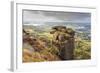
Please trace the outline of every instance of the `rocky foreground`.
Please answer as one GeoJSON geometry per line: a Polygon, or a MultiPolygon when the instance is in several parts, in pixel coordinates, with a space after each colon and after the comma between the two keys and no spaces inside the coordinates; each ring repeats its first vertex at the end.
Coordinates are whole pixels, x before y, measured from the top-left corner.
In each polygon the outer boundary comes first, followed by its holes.
{"type": "MultiPolygon", "coordinates": [[[[23,62],[38,62],[49,61],[53,61],[68,60],[72,60],[76,58],[77,59],[80,57],[78,56],[82,56],[83,59],[83,55],[77,54],[82,52],[78,51],[80,50],[75,49],[75,39],[74,34],[75,36],[75,30],[74,32],[71,28],[67,28],[64,26],[54,26],[56,27],[52,27],[51,31],[48,34],[50,35],[46,35],[42,37],[41,38],[41,34],[40,36],[38,32],[36,35],[36,32],[34,33],[33,34],[31,29],[23,29],[23,62]],[[53,37],[50,37],[51,36],[53,37]]],[[[90,55],[89,57],[87,54],[85,58],[90,58],[90,55]]],[[[82,48],[80,46],[80,45],[76,47],[82,48]]],[[[86,49],[88,45],[86,44],[87,45],[85,49],[86,49]]]]}

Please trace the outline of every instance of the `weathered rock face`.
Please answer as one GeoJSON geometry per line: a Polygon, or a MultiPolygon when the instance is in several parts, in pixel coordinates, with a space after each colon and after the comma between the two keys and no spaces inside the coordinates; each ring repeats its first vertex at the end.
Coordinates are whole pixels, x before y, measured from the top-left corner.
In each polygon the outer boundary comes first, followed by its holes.
{"type": "Polygon", "coordinates": [[[74,43],[74,36],[75,32],[70,28],[66,28],[65,26],[56,26],[52,28],[54,30],[49,33],[53,34],[53,37],[52,44],[56,46],[59,50],[60,51],[59,56],[62,60],[69,60],[73,59],[74,43]]]}

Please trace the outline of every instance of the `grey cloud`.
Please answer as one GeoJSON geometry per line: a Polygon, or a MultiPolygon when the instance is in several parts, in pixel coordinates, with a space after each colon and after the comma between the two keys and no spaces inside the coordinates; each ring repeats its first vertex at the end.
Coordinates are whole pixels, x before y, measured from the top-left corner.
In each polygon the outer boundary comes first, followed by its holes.
{"type": "Polygon", "coordinates": [[[77,23],[75,22],[79,23],[77,22],[82,23],[90,23],[91,21],[91,14],[89,13],[81,13],[77,12],[79,13],[75,12],[62,12],[48,11],[40,11],[32,10],[34,11],[30,10],[24,10],[23,13],[23,23],[30,23],[37,22],[35,23],[44,22],[73,22],[77,23]]]}

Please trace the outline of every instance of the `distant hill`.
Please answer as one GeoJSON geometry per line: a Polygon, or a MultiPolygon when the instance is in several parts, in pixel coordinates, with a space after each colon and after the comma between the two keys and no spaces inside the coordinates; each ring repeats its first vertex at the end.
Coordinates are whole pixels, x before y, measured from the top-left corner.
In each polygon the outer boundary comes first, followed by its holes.
{"type": "Polygon", "coordinates": [[[66,26],[67,28],[71,28],[75,30],[76,34],[76,36],[80,36],[81,37],[85,39],[89,39],[90,41],[91,35],[91,24],[89,23],[72,23],[58,22],[45,22],[45,24],[39,25],[35,26],[37,25],[31,24],[27,24],[23,25],[23,29],[24,28],[30,29],[29,28],[35,31],[36,32],[41,32],[39,33],[44,32],[49,32],[50,31],[52,27],[57,26],[66,26]],[[81,36],[80,35],[81,33],[81,36]]]}

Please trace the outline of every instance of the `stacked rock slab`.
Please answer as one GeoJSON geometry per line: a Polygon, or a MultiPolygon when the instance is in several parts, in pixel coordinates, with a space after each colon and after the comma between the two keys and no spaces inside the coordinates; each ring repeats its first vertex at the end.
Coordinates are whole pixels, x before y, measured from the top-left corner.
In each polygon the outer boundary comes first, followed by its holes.
{"type": "Polygon", "coordinates": [[[53,34],[52,45],[55,45],[59,50],[59,54],[58,54],[61,59],[64,60],[72,60],[74,56],[73,54],[75,53],[73,53],[74,49],[74,37],[75,33],[71,28],[67,28],[64,26],[56,26],[54,27],[53,27],[51,32],[49,33],[53,34]]]}

